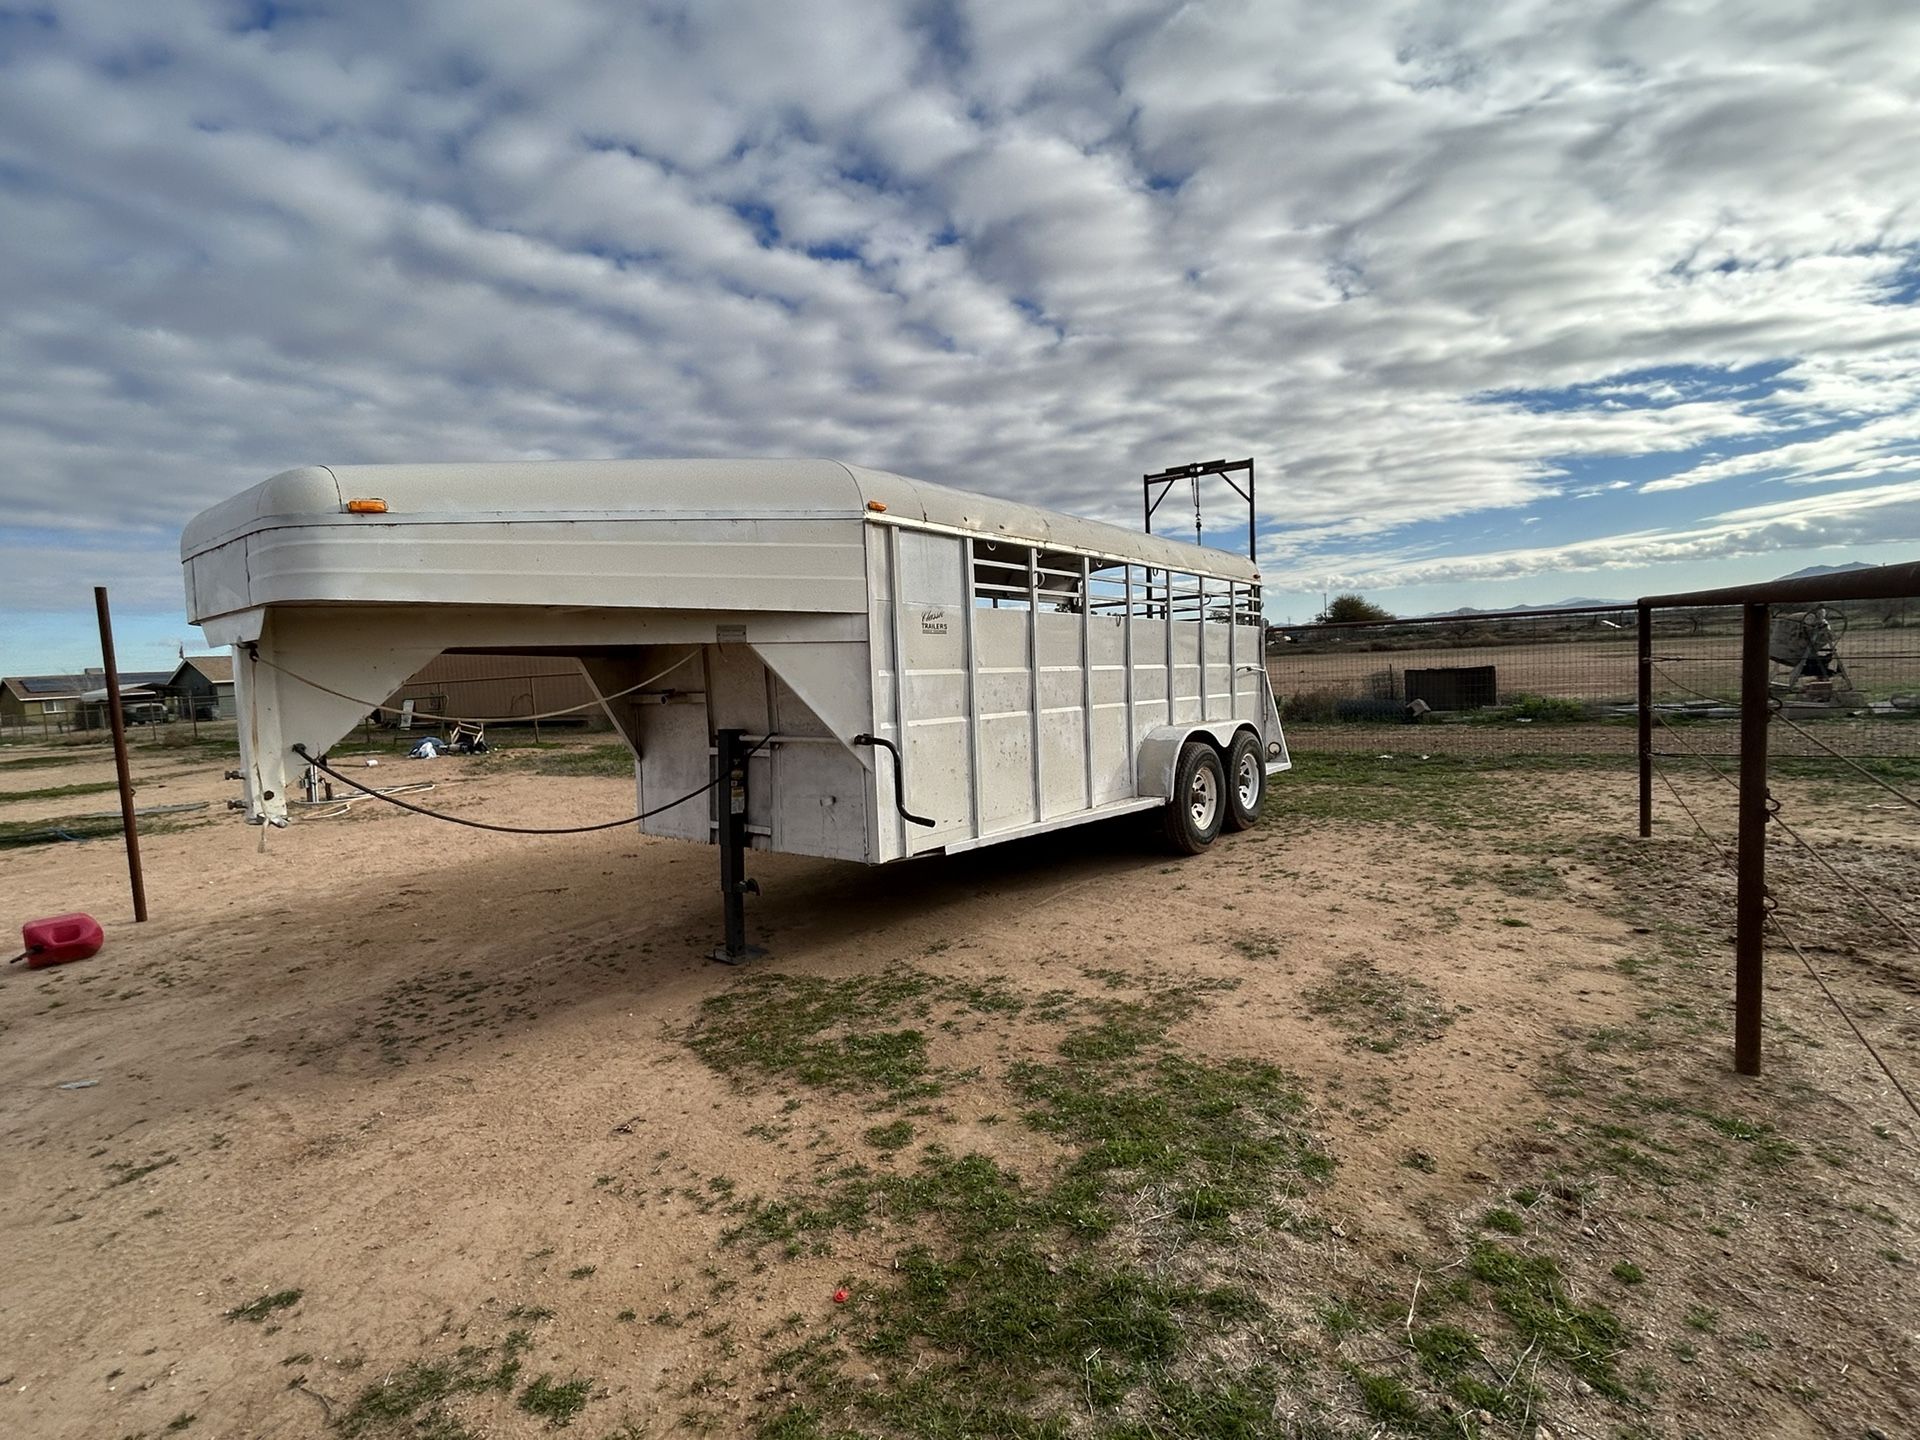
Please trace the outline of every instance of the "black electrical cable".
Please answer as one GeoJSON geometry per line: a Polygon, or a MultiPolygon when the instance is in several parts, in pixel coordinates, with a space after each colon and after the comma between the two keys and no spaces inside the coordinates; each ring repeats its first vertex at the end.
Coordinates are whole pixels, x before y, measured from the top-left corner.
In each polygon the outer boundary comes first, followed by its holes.
{"type": "Polygon", "coordinates": [[[916,825],[929,828],[935,827],[937,822],[930,818],[920,816],[907,810],[905,800],[904,785],[899,748],[891,740],[864,733],[855,736],[848,742],[852,745],[883,748],[893,757],[893,778],[896,809],[902,818],[916,825]]]}
{"type": "MultiPolygon", "coordinates": [[[[413,813],[462,826],[501,833],[531,835],[558,835],[591,833],[630,825],[686,803],[712,791],[728,777],[723,773],[699,788],[672,801],[617,820],[576,827],[544,828],[507,826],[472,820],[419,806],[369,788],[310,755],[303,744],[295,744],[290,749],[319,771],[367,795],[413,813]]],[[[744,759],[765,747],[773,739],[770,734],[745,752],[744,759]]]]}

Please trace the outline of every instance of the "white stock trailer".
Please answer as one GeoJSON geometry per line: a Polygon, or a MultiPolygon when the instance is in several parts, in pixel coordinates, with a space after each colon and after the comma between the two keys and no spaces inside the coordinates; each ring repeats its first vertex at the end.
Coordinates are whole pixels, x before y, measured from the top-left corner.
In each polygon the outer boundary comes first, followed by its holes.
{"type": "Polygon", "coordinates": [[[325,754],[414,672],[442,652],[536,654],[576,658],[614,726],[634,751],[639,814],[626,821],[653,835],[720,845],[726,960],[744,957],[744,850],[754,848],[872,864],[964,850],[1132,812],[1161,810],[1168,842],[1188,854],[1256,821],[1267,778],[1290,764],[1264,662],[1259,572],[1248,558],[833,461],[742,460],[315,466],[286,471],[197,516],[182,535],[188,610],[212,643],[234,647],[244,809],[251,823],[282,827],[310,761],[348,784],[325,754]]]}

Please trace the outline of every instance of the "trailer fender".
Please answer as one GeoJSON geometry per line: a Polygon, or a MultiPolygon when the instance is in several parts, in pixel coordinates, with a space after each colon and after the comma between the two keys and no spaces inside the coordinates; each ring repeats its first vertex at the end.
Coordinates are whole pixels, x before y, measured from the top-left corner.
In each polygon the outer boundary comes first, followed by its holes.
{"type": "Polygon", "coordinates": [[[1171,794],[1174,772],[1182,749],[1188,741],[1198,736],[1208,739],[1224,757],[1238,732],[1244,730],[1257,735],[1257,728],[1245,720],[1224,719],[1220,720],[1161,726],[1149,731],[1139,744],[1137,758],[1137,791],[1140,796],[1165,798],[1171,794]]]}

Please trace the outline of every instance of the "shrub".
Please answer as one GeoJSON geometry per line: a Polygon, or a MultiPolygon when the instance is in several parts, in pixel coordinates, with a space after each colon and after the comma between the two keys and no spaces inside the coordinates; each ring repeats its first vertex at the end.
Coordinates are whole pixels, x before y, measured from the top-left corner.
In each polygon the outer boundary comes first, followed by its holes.
{"type": "Polygon", "coordinates": [[[1586,705],[1581,701],[1523,693],[1510,697],[1508,702],[1511,718],[1523,718],[1539,723],[1567,723],[1589,719],[1586,705]]]}

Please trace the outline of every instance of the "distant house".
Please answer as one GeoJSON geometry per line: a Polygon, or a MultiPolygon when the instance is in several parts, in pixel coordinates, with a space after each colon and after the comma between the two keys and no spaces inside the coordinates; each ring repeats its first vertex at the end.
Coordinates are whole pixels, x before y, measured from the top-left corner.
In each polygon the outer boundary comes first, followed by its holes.
{"type": "MultiPolygon", "coordinates": [[[[94,669],[75,674],[6,677],[0,680],[0,721],[8,727],[38,728],[45,732],[106,725],[104,671],[94,669]]],[[[122,672],[123,711],[131,718],[147,719],[146,707],[159,705],[159,691],[168,678],[168,672],[122,672]]]]}
{"type": "Polygon", "coordinates": [[[81,696],[100,682],[86,675],[42,675],[0,677],[0,721],[10,728],[31,726],[49,730],[67,728],[81,696]]]}
{"type": "Polygon", "coordinates": [[[235,718],[233,662],[231,654],[185,656],[162,687],[172,702],[177,717],[205,720],[235,718]]]}

